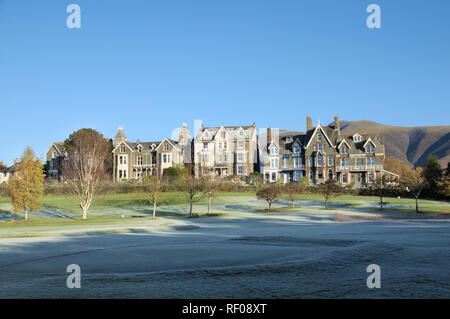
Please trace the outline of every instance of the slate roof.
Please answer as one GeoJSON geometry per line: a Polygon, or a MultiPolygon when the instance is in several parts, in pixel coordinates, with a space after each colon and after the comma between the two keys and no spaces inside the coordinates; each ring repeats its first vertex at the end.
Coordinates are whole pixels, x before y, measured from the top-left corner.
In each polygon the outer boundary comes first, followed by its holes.
{"type": "MultiPolygon", "coordinates": [[[[224,126],[224,127],[227,132],[227,133],[231,135],[231,137],[236,137],[237,134],[241,127],[247,135],[249,137],[251,137],[254,133],[256,131],[256,127],[253,125],[250,126],[224,126]]],[[[222,127],[202,127],[197,134],[197,138],[201,138],[200,137],[205,130],[209,130],[208,131],[211,135],[211,139],[214,139],[216,135],[221,128],[222,127]]]]}

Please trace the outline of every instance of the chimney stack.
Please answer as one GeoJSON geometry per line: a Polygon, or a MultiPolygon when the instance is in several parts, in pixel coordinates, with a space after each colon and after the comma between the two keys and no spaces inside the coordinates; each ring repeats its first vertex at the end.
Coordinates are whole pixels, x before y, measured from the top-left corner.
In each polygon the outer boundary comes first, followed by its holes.
{"type": "Polygon", "coordinates": [[[312,129],[312,121],[311,117],[307,116],[306,121],[307,119],[306,128],[307,131],[312,129]]]}
{"type": "Polygon", "coordinates": [[[340,128],[339,121],[337,116],[334,116],[334,129],[340,130],[340,128]]]}
{"type": "Polygon", "coordinates": [[[270,144],[272,139],[271,134],[271,129],[269,126],[267,129],[267,144],[270,144]]]}

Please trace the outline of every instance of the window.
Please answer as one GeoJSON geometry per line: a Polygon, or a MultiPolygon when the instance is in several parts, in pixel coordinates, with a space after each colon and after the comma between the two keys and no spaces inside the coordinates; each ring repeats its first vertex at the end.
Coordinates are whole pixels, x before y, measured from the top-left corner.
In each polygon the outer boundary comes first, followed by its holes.
{"type": "Polygon", "coordinates": [[[123,164],[123,156],[119,156],[119,164],[123,164]]]}
{"type": "Polygon", "coordinates": [[[203,148],[206,149],[208,148],[208,143],[204,142],[206,143],[203,143],[203,148]]]}
{"type": "Polygon", "coordinates": [[[227,142],[224,142],[224,148],[226,151],[227,147],[227,142]]]}
{"type": "Polygon", "coordinates": [[[144,157],[141,156],[137,157],[137,163],[138,165],[142,165],[143,163],[143,158],[144,157]]]}
{"type": "Polygon", "coordinates": [[[53,160],[56,156],[56,152],[52,152],[52,158],[53,160]]]}
{"type": "Polygon", "coordinates": [[[227,155],[225,154],[223,155],[224,161],[226,164],[227,162],[227,155]]]}
{"type": "Polygon", "coordinates": [[[242,175],[243,173],[243,166],[238,166],[238,174],[242,175]]]}
{"type": "Polygon", "coordinates": [[[333,160],[332,156],[328,156],[328,166],[332,166],[333,164],[333,160]]]}
{"type": "Polygon", "coordinates": [[[299,181],[301,178],[301,171],[294,171],[294,173],[293,177],[294,181],[299,181]]]}
{"type": "Polygon", "coordinates": [[[323,179],[324,178],[323,174],[323,170],[319,169],[321,170],[318,170],[318,177],[319,179],[323,179]]]}
{"type": "Polygon", "coordinates": [[[123,164],[127,164],[127,156],[123,156],[123,164]]]}
{"type": "Polygon", "coordinates": [[[318,156],[317,159],[317,164],[318,166],[322,166],[323,164],[323,160],[322,156],[318,156]]]}
{"type": "Polygon", "coordinates": [[[125,169],[123,172],[123,178],[125,178],[126,180],[127,176],[127,172],[125,169]]]}
{"type": "Polygon", "coordinates": [[[224,132],[221,133],[222,138],[225,138],[226,137],[226,133],[224,132]]]}
{"type": "Polygon", "coordinates": [[[239,133],[239,136],[242,137],[244,136],[244,133],[242,129],[239,133]]]}
{"type": "Polygon", "coordinates": [[[302,163],[301,162],[301,157],[293,157],[294,163],[294,168],[296,168],[300,167],[302,163]]]}
{"type": "Polygon", "coordinates": [[[366,148],[366,152],[369,153],[374,153],[374,147],[372,146],[367,146],[366,148]]]}
{"type": "Polygon", "coordinates": [[[329,170],[328,174],[328,178],[329,180],[333,180],[333,174],[332,170],[329,170]]]}
{"type": "Polygon", "coordinates": [[[222,155],[218,155],[218,163],[222,163],[222,155]]]}
{"type": "Polygon", "coordinates": [[[121,146],[120,151],[120,152],[124,153],[126,151],[125,146],[121,146]]]}
{"type": "Polygon", "coordinates": [[[314,178],[314,172],[311,170],[310,169],[309,176],[310,180],[313,180],[314,178]]]}
{"type": "Polygon", "coordinates": [[[243,141],[239,141],[238,144],[238,148],[243,149],[244,147],[244,142],[243,141]]]}
{"type": "Polygon", "coordinates": [[[119,179],[123,178],[122,177],[122,170],[119,170],[119,179]]]}
{"type": "Polygon", "coordinates": [[[368,177],[368,182],[371,183],[373,182],[374,175],[373,172],[369,172],[368,177]]]}
{"type": "Polygon", "coordinates": [[[222,149],[222,142],[219,142],[218,144],[218,148],[221,149],[222,149]]]}
{"type": "Polygon", "coordinates": [[[284,168],[288,168],[289,165],[288,164],[289,158],[288,157],[284,157],[283,160],[283,166],[284,168]]]}
{"type": "Polygon", "coordinates": [[[163,163],[166,163],[167,161],[167,155],[165,154],[163,154],[163,163]]]}
{"type": "Polygon", "coordinates": [[[244,154],[242,153],[238,153],[237,156],[238,162],[243,162],[244,160],[244,154]]]}
{"type": "Polygon", "coordinates": [[[288,136],[286,138],[286,142],[288,143],[292,142],[292,137],[288,136]]]}
{"type": "Polygon", "coordinates": [[[347,173],[344,173],[342,178],[343,184],[347,184],[348,182],[348,177],[347,173]]]}
{"type": "Polygon", "coordinates": [[[300,153],[301,151],[301,150],[299,145],[295,145],[293,148],[294,153],[300,153]]]}
{"type": "Polygon", "coordinates": [[[208,154],[203,154],[202,159],[203,162],[208,162],[208,154]]]}
{"type": "Polygon", "coordinates": [[[311,157],[309,157],[309,164],[308,162],[310,168],[311,167],[313,166],[313,158],[311,157]]]}
{"type": "Polygon", "coordinates": [[[317,145],[314,145],[314,151],[317,151],[317,145]]]}
{"type": "Polygon", "coordinates": [[[167,161],[169,164],[171,160],[170,159],[170,154],[167,154],[167,161]]]}
{"type": "Polygon", "coordinates": [[[317,141],[322,141],[322,134],[318,134],[317,137],[317,141]]]}
{"type": "Polygon", "coordinates": [[[359,168],[360,164],[360,158],[356,158],[355,161],[355,167],[358,168],[359,168]]]}
{"type": "Polygon", "coordinates": [[[272,158],[270,164],[271,168],[276,169],[278,168],[278,159],[276,158],[272,158]]]}
{"type": "Polygon", "coordinates": [[[270,152],[271,152],[272,155],[274,155],[278,154],[278,149],[276,147],[272,147],[270,152]]]}
{"type": "Polygon", "coordinates": [[[276,182],[277,178],[277,175],[274,171],[272,174],[272,181],[275,182],[276,182]]]}

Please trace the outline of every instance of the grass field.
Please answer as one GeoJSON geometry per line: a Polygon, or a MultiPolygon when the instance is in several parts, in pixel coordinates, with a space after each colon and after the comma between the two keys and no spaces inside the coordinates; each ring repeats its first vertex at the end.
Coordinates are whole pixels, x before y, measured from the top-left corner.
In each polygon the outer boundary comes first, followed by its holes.
{"type": "MultiPolygon", "coordinates": [[[[141,220],[150,219],[151,209],[148,200],[148,195],[143,193],[132,193],[130,194],[120,194],[100,195],[96,196],[90,209],[87,221],[81,220],[81,211],[75,198],[71,196],[44,196],[44,211],[49,211],[53,214],[38,214],[31,212],[30,221],[26,222],[21,218],[22,214],[16,215],[12,213],[10,198],[0,198],[0,228],[23,225],[23,226],[74,225],[91,225],[95,226],[118,223],[123,224],[123,217],[137,217],[141,220]],[[139,214],[139,216],[132,215],[133,213],[139,214]],[[10,218],[2,218],[6,215],[10,218]]],[[[237,207],[236,214],[241,210],[265,213],[267,207],[264,201],[257,201],[254,193],[219,193],[212,203],[214,207],[228,205],[237,207]],[[239,209],[242,205],[246,205],[244,209],[239,209]]],[[[381,212],[378,205],[379,197],[342,195],[331,199],[329,212],[338,209],[346,208],[366,212],[381,212]]],[[[188,203],[184,194],[177,192],[165,192],[160,194],[160,199],[158,205],[158,216],[171,217],[187,217],[188,203]]],[[[301,194],[296,197],[296,208],[290,208],[290,202],[288,196],[283,196],[279,203],[274,205],[273,212],[295,212],[308,211],[311,202],[316,203],[314,210],[324,210],[320,205],[324,198],[318,194],[301,194]]],[[[415,203],[414,199],[398,198],[384,198],[385,211],[394,212],[415,212],[415,203]]],[[[419,200],[419,206],[422,213],[432,213],[436,214],[450,213],[450,204],[446,202],[425,200],[419,200]]],[[[194,204],[194,211],[201,216],[205,216],[207,199],[204,198],[194,204]]],[[[213,216],[222,216],[235,214],[229,210],[225,212],[219,209],[213,216]]]]}

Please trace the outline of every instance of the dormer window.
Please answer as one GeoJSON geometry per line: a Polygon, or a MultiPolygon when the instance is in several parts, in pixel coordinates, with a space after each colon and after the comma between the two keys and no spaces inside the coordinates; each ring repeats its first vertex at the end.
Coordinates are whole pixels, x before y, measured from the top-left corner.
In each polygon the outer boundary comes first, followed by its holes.
{"type": "Polygon", "coordinates": [[[321,142],[322,140],[322,134],[318,134],[317,137],[317,141],[321,142]]]}
{"type": "Polygon", "coordinates": [[[360,142],[361,140],[361,136],[359,135],[354,135],[353,137],[353,141],[356,142],[360,142]]]}
{"type": "Polygon", "coordinates": [[[300,153],[301,151],[301,149],[299,145],[294,145],[293,150],[294,153],[300,153]]]}
{"type": "Polygon", "coordinates": [[[271,150],[271,154],[273,155],[277,155],[278,153],[278,149],[276,147],[272,147],[271,150]]]}
{"type": "Polygon", "coordinates": [[[53,160],[56,156],[56,152],[52,152],[52,158],[53,160]]]}
{"type": "Polygon", "coordinates": [[[121,146],[120,151],[120,152],[124,153],[126,150],[125,146],[121,146]]]}
{"type": "Polygon", "coordinates": [[[243,130],[240,130],[239,135],[241,137],[245,136],[244,135],[244,134],[243,130]]]}
{"type": "Polygon", "coordinates": [[[366,148],[366,152],[369,153],[374,153],[374,147],[372,146],[367,146],[366,148]]]}
{"type": "Polygon", "coordinates": [[[287,136],[286,138],[286,142],[288,143],[292,142],[292,137],[291,136],[287,136]]]}
{"type": "Polygon", "coordinates": [[[343,147],[340,149],[340,153],[343,154],[348,154],[349,149],[347,147],[343,147]]]}

